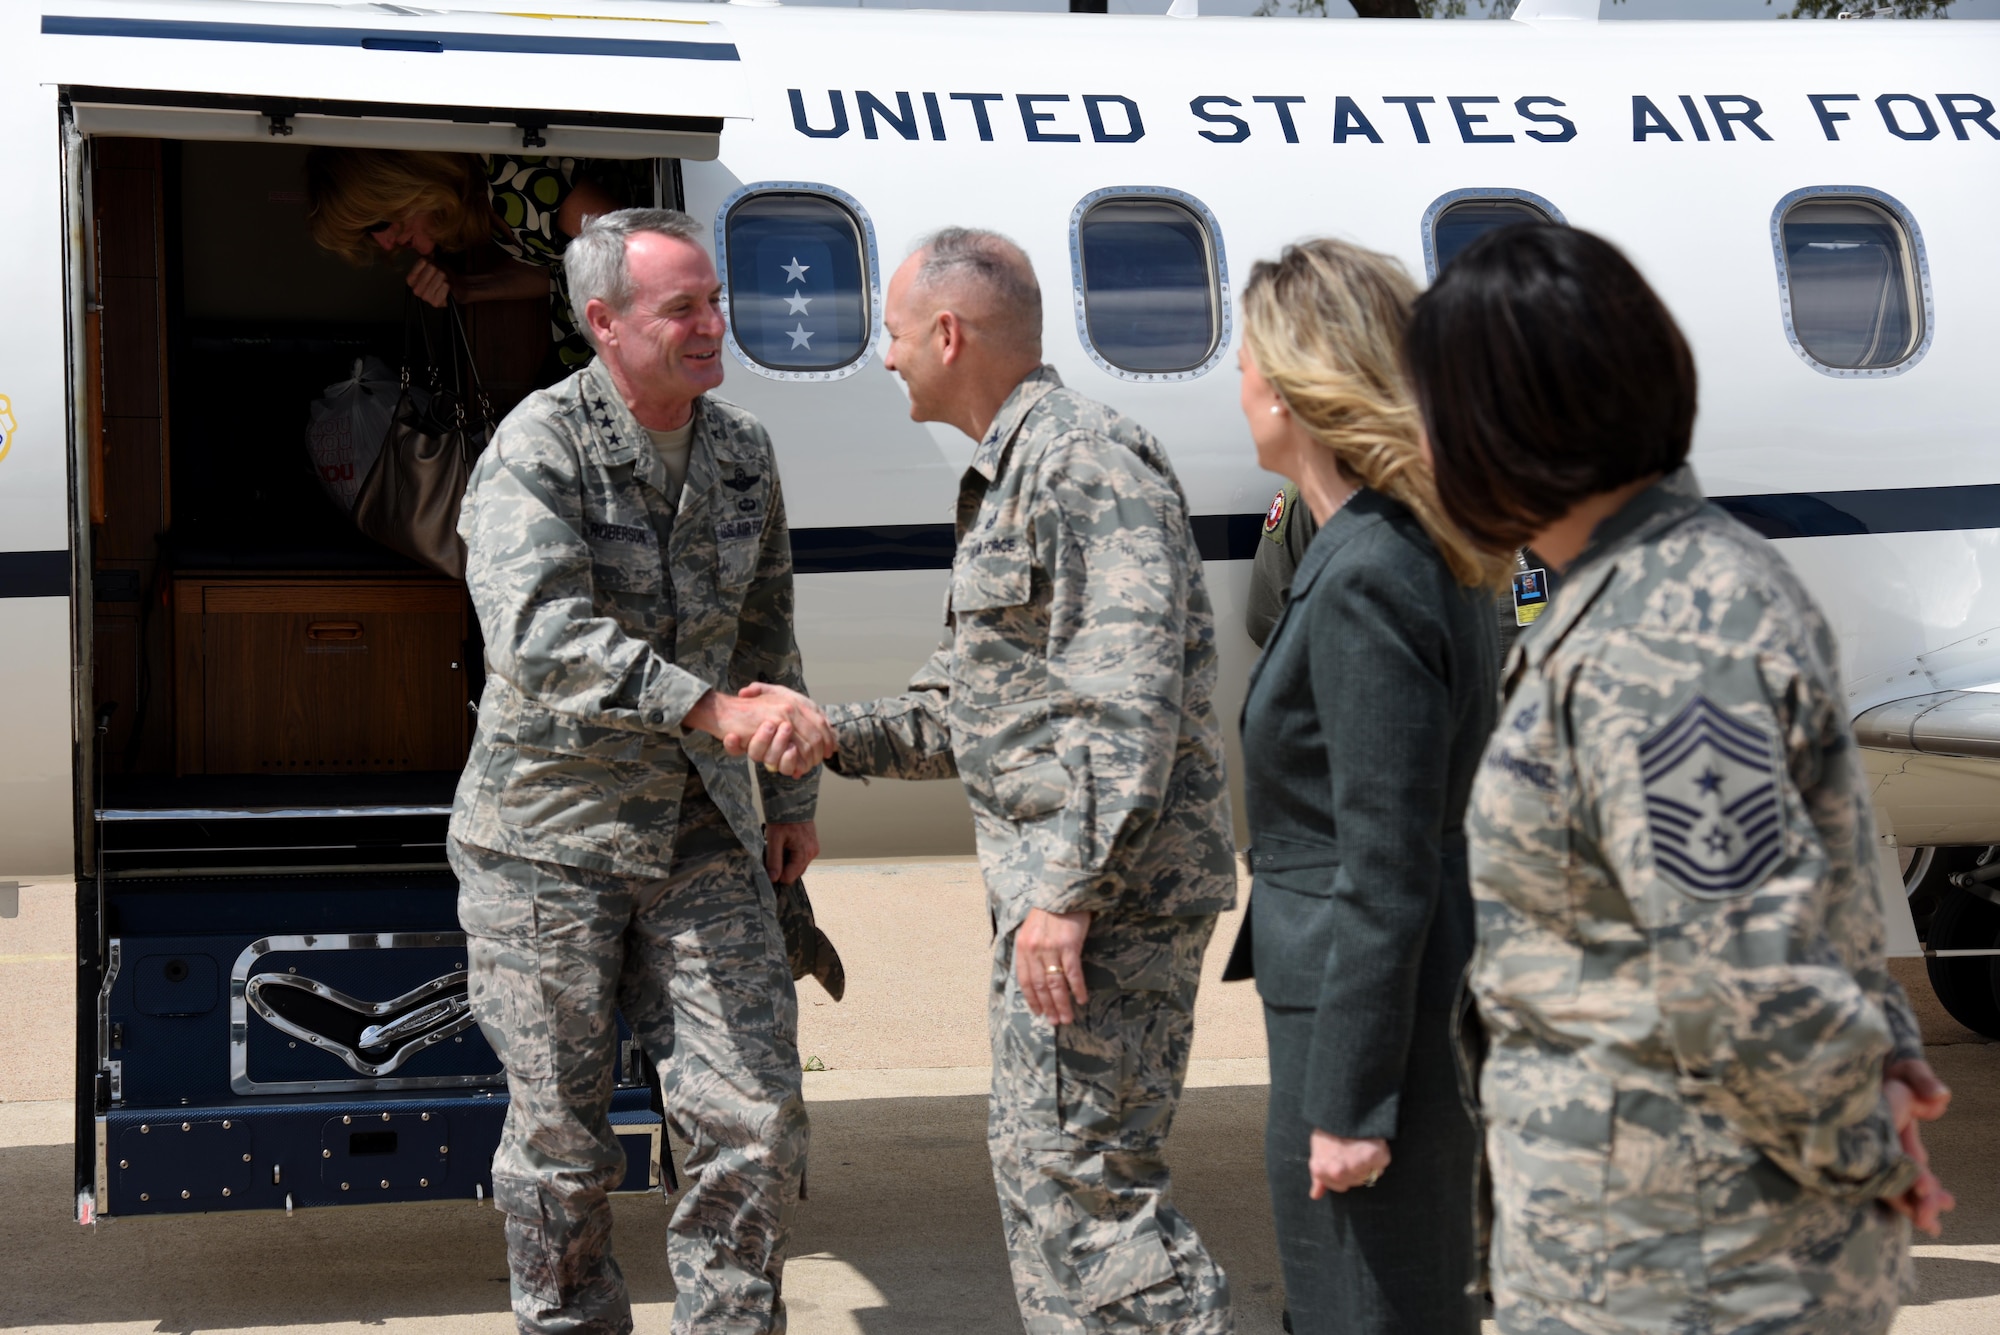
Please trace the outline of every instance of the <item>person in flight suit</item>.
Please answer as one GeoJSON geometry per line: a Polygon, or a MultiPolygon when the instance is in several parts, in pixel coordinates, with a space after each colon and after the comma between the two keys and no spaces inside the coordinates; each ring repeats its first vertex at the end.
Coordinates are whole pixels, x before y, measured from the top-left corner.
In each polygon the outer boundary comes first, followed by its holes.
{"type": "Polygon", "coordinates": [[[1693,357],[1667,310],[1618,250],[1582,230],[1514,226],[1473,243],[1417,304],[1407,349],[1443,501],[1454,522],[1490,552],[1529,543],[1565,575],[1561,595],[1513,651],[1503,671],[1504,705],[1475,784],[1467,824],[1479,939],[1469,980],[1490,1045],[1478,1082],[1493,1189],[1492,1290],[1503,1335],[1887,1331],[1909,1268],[1910,1223],[1933,1234],[1951,1199],[1927,1168],[1915,1119],[1941,1115],[1950,1095],[1925,1063],[1914,1016],[1885,965],[1879,864],[1867,786],[1849,724],[1833,634],[1778,549],[1707,502],[1687,459],[1696,403],[1693,357]]]}
{"type": "Polygon", "coordinates": [[[625,1161],[609,1121],[617,1010],[660,1066],[666,1116],[687,1150],[689,1184],[668,1225],[677,1332],[783,1330],[780,1270],[807,1147],[793,982],[775,913],[772,881],[794,879],[816,853],[815,778],[763,774],[761,826],[744,764],[727,756],[719,737],[781,715],[812,737],[818,721],[776,699],[735,698],[729,689],[758,679],[805,687],[794,633],[790,542],[769,438],[753,417],[708,395],[721,381],[719,283],[694,219],[666,210],[626,210],[592,219],[564,255],[573,293],[599,359],[513,410],[475,466],[461,512],[468,585],[486,642],[488,676],[450,828],[475,1015],[506,1069],[511,1104],[492,1171],[495,1203],[505,1214],[514,1311],[521,1332],[630,1332],[630,1302],[609,1245],[608,1189],[625,1177],[625,1161]]]}
{"type": "Polygon", "coordinates": [[[1246,607],[1245,630],[1259,649],[1265,645],[1289,599],[1292,579],[1319,526],[1296,484],[1288,482],[1275,496],[1262,524],[1261,540],[1257,543],[1246,607]]]}
{"type": "MultiPolygon", "coordinates": [[[[1295,484],[1288,483],[1276,495],[1264,518],[1261,541],[1257,544],[1246,603],[1245,630],[1259,649],[1265,646],[1290,597],[1293,578],[1319,527],[1295,484]]],[[[1511,588],[1496,593],[1494,601],[1501,655],[1505,654],[1539,611],[1522,616],[1518,597],[1511,588]]],[[[1558,580],[1535,553],[1524,549],[1514,557],[1518,575],[1526,584],[1523,593],[1534,593],[1538,584],[1542,607],[1553,597],[1558,580]]]]}
{"type": "MultiPolygon", "coordinates": [[[[964,780],[996,932],[988,1012],[994,1064],[988,1138],[1017,1297],[1028,1335],[1110,1332],[1215,1333],[1232,1329],[1227,1279],[1171,1196],[1164,1148],[1186,1072],[1201,960],[1219,912],[1233,905],[1236,880],[1221,736],[1211,701],[1217,670],[1212,615],[1185,498],[1158,442],[1136,423],[1067,389],[1040,357],[1041,295],[1027,256],[994,234],[955,228],[934,235],[897,272],[887,293],[885,366],[906,380],[913,419],[953,423],[979,443],[960,485],[945,642],[899,697],[831,707],[832,767],[845,775],[964,780]]],[[[747,740],[751,755],[794,771],[817,757],[791,743],[780,724],[747,740]]]]}

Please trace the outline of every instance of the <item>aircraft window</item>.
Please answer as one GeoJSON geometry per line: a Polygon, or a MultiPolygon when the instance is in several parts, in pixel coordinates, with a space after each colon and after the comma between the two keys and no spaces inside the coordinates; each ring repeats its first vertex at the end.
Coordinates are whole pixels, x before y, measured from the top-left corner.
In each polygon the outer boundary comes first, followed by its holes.
{"type": "Polygon", "coordinates": [[[1477,188],[1452,191],[1430,204],[1422,224],[1427,277],[1434,282],[1440,270],[1482,234],[1499,228],[1523,222],[1539,222],[1566,225],[1566,218],[1548,200],[1528,192],[1503,188],[1477,188]]]}
{"type": "Polygon", "coordinates": [[[1919,230],[1906,209],[1886,195],[1856,187],[1800,190],[1782,201],[1774,216],[1774,235],[1787,333],[1795,348],[1817,369],[1835,375],[1891,375],[1913,364],[1929,343],[1930,284],[1919,230]]]}
{"type": "Polygon", "coordinates": [[[1181,192],[1158,187],[1121,187],[1094,192],[1079,203],[1072,217],[1072,260],[1078,330],[1085,349],[1102,368],[1124,379],[1187,379],[1204,373],[1219,360],[1227,346],[1230,320],[1225,261],[1215,220],[1204,204],[1181,192]]]}
{"type": "Polygon", "coordinates": [[[872,224],[854,199],[829,187],[796,183],[763,183],[742,188],[725,201],[718,214],[717,243],[732,352],[751,369],[775,378],[816,380],[844,378],[865,364],[880,306],[879,268],[872,224]]]}

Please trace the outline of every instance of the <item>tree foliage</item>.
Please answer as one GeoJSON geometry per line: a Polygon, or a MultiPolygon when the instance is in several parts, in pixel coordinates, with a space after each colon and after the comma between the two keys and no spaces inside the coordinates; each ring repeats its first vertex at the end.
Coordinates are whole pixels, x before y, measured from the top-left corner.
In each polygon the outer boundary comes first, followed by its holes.
{"type": "Polygon", "coordinates": [[[1791,19],[1812,18],[1822,19],[1863,18],[1930,19],[1947,17],[1952,0],[1892,0],[1878,4],[1870,0],[1797,0],[1791,10],[1783,16],[1791,19]]]}
{"type": "MultiPolygon", "coordinates": [[[[1791,9],[1779,17],[1795,19],[1881,18],[1927,19],[1946,18],[1953,0],[1796,0],[1791,9]]],[[[1475,12],[1489,18],[1509,18],[1519,0],[1349,0],[1360,18],[1463,18],[1475,12]]],[[[1262,16],[1290,15],[1327,17],[1329,0],[1263,0],[1255,13],[1262,16]]]]}

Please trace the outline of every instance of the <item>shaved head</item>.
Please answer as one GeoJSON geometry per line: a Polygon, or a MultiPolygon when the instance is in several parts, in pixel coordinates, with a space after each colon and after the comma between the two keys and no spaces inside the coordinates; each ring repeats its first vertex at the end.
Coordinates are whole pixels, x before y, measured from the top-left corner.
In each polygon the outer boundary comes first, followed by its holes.
{"type": "Polygon", "coordinates": [[[928,313],[948,308],[1010,350],[1040,359],[1042,320],[1041,292],[1031,263],[1021,247],[995,232],[952,226],[921,241],[913,256],[916,263],[910,288],[911,299],[928,313]]]}
{"type": "Polygon", "coordinates": [[[892,276],[884,300],[883,327],[888,339],[882,355],[884,368],[900,377],[909,395],[912,420],[950,423],[978,441],[1013,390],[1041,364],[1041,296],[1031,263],[1020,247],[993,232],[953,227],[925,239],[892,276]]]}

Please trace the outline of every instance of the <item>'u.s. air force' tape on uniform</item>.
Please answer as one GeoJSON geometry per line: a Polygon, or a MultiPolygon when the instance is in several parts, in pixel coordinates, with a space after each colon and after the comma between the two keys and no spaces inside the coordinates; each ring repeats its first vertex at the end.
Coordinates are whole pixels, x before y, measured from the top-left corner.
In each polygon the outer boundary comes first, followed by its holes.
{"type": "Polygon", "coordinates": [[[1758,885],[1779,859],[1782,849],[1780,798],[1774,779],[1772,738],[1759,728],[1729,716],[1699,694],[1638,748],[1657,874],[1690,894],[1709,898],[1741,894],[1758,885]]]}

